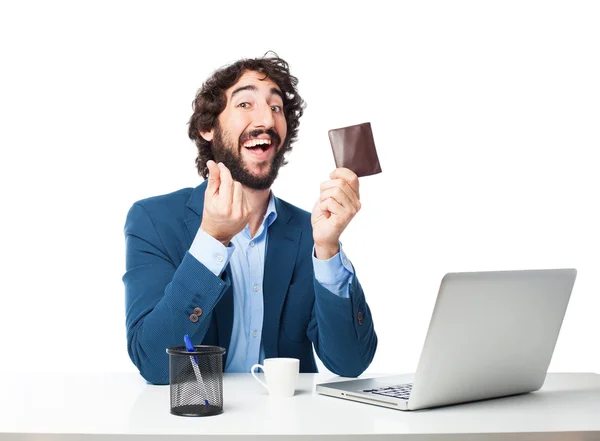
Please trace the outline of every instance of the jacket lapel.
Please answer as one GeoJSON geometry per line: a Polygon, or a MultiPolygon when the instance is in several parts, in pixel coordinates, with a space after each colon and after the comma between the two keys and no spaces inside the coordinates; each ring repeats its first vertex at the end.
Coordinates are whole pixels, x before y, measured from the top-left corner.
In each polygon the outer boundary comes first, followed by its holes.
{"type": "MultiPolygon", "coordinates": [[[[234,312],[233,305],[233,290],[231,284],[229,288],[224,294],[213,310],[213,319],[210,327],[216,326],[218,335],[217,345],[228,348],[230,345],[233,323],[233,316],[234,312]]],[[[186,217],[184,221],[190,235],[190,241],[187,247],[188,249],[196,235],[201,223],[204,204],[204,196],[207,184],[207,181],[205,181],[193,190],[187,205],[189,209],[186,217]]],[[[230,264],[224,269],[223,278],[226,280],[231,280],[230,273],[230,264]]],[[[223,361],[223,366],[226,365],[227,352],[223,361]]]]}
{"type": "Polygon", "coordinates": [[[298,253],[301,232],[299,228],[290,226],[289,223],[292,218],[291,214],[281,201],[276,197],[275,201],[277,213],[277,217],[268,230],[268,242],[265,263],[263,287],[264,314],[262,339],[266,358],[278,356],[278,343],[281,315],[290,282],[298,253]]]}

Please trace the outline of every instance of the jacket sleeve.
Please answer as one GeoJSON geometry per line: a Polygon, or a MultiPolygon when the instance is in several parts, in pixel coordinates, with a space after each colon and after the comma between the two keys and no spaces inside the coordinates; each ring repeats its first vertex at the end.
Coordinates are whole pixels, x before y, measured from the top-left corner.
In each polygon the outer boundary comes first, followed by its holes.
{"type": "Polygon", "coordinates": [[[365,371],[373,359],[377,345],[377,339],[370,311],[361,286],[355,274],[349,286],[349,298],[343,298],[334,294],[322,286],[316,279],[314,280],[315,298],[311,321],[308,330],[308,335],[314,345],[316,353],[327,368],[335,374],[346,377],[357,377],[365,371]]]}
{"type": "Polygon", "coordinates": [[[147,381],[154,384],[169,384],[169,360],[165,348],[183,345],[183,336],[187,334],[194,337],[195,342],[201,340],[206,333],[210,324],[213,309],[231,283],[225,271],[222,279],[214,274],[187,252],[178,266],[168,254],[158,231],[144,206],[138,202],[132,206],[128,214],[125,226],[126,252],[126,271],[123,277],[125,288],[127,346],[130,358],[147,381]]]}

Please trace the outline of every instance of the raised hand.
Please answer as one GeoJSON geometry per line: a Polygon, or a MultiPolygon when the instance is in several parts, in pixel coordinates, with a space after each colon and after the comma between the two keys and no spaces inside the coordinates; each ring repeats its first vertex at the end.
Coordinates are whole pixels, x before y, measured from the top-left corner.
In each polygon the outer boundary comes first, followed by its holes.
{"type": "Polygon", "coordinates": [[[211,160],[206,163],[209,170],[208,184],[206,189],[202,221],[200,228],[207,233],[227,246],[232,238],[247,225],[251,212],[251,207],[246,197],[241,184],[233,179],[227,167],[221,163],[217,164],[211,160]]]}
{"type": "Polygon", "coordinates": [[[331,179],[321,184],[321,195],[313,209],[311,219],[316,256],[320,259],[328,259],[339,252],[339,239],[342,233],[352,219],[361,208],[359,196],[359,184],[357,174],[346,168],[337,168],[330,175],[331,179]]]}

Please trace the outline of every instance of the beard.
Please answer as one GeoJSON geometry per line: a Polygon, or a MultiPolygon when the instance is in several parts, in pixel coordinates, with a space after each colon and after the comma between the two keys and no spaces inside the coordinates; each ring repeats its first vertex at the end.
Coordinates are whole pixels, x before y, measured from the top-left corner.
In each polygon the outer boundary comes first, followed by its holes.
{"type": "Polygon", "coordinates": [[[222,162],[229,170],[234,180],[239,182],[246,187],[257,190],[262,190],[270,188],[277,176],[280,169],[284,162],[285,146],[281,145],[281,140],[279,136],[273,129],[263,130],[254,130],[250,132],[242,134],[236,145],[227,134],[222,131],[220,126],[217,122],[212,143],[212,150],[215,162],[222,162]],[[251,137],[256,137],[263,133],[268,134],[271,138],[272,148],[276,151],[266,174],[258,177],[248,170],[244,162],[241,152],[243,148],[243,142],[251,137]]]}

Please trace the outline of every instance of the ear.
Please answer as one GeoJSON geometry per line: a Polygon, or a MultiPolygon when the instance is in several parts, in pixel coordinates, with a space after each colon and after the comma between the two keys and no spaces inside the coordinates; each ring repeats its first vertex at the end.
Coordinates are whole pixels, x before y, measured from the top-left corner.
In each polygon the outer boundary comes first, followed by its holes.
{"type": "Polygon", "coordinates": [[[211,131],[205,132],[199,132],[201,136],[205,141],[210,142],[213,140],[214,130],[214,129],[209,130],[211,131]]]}

